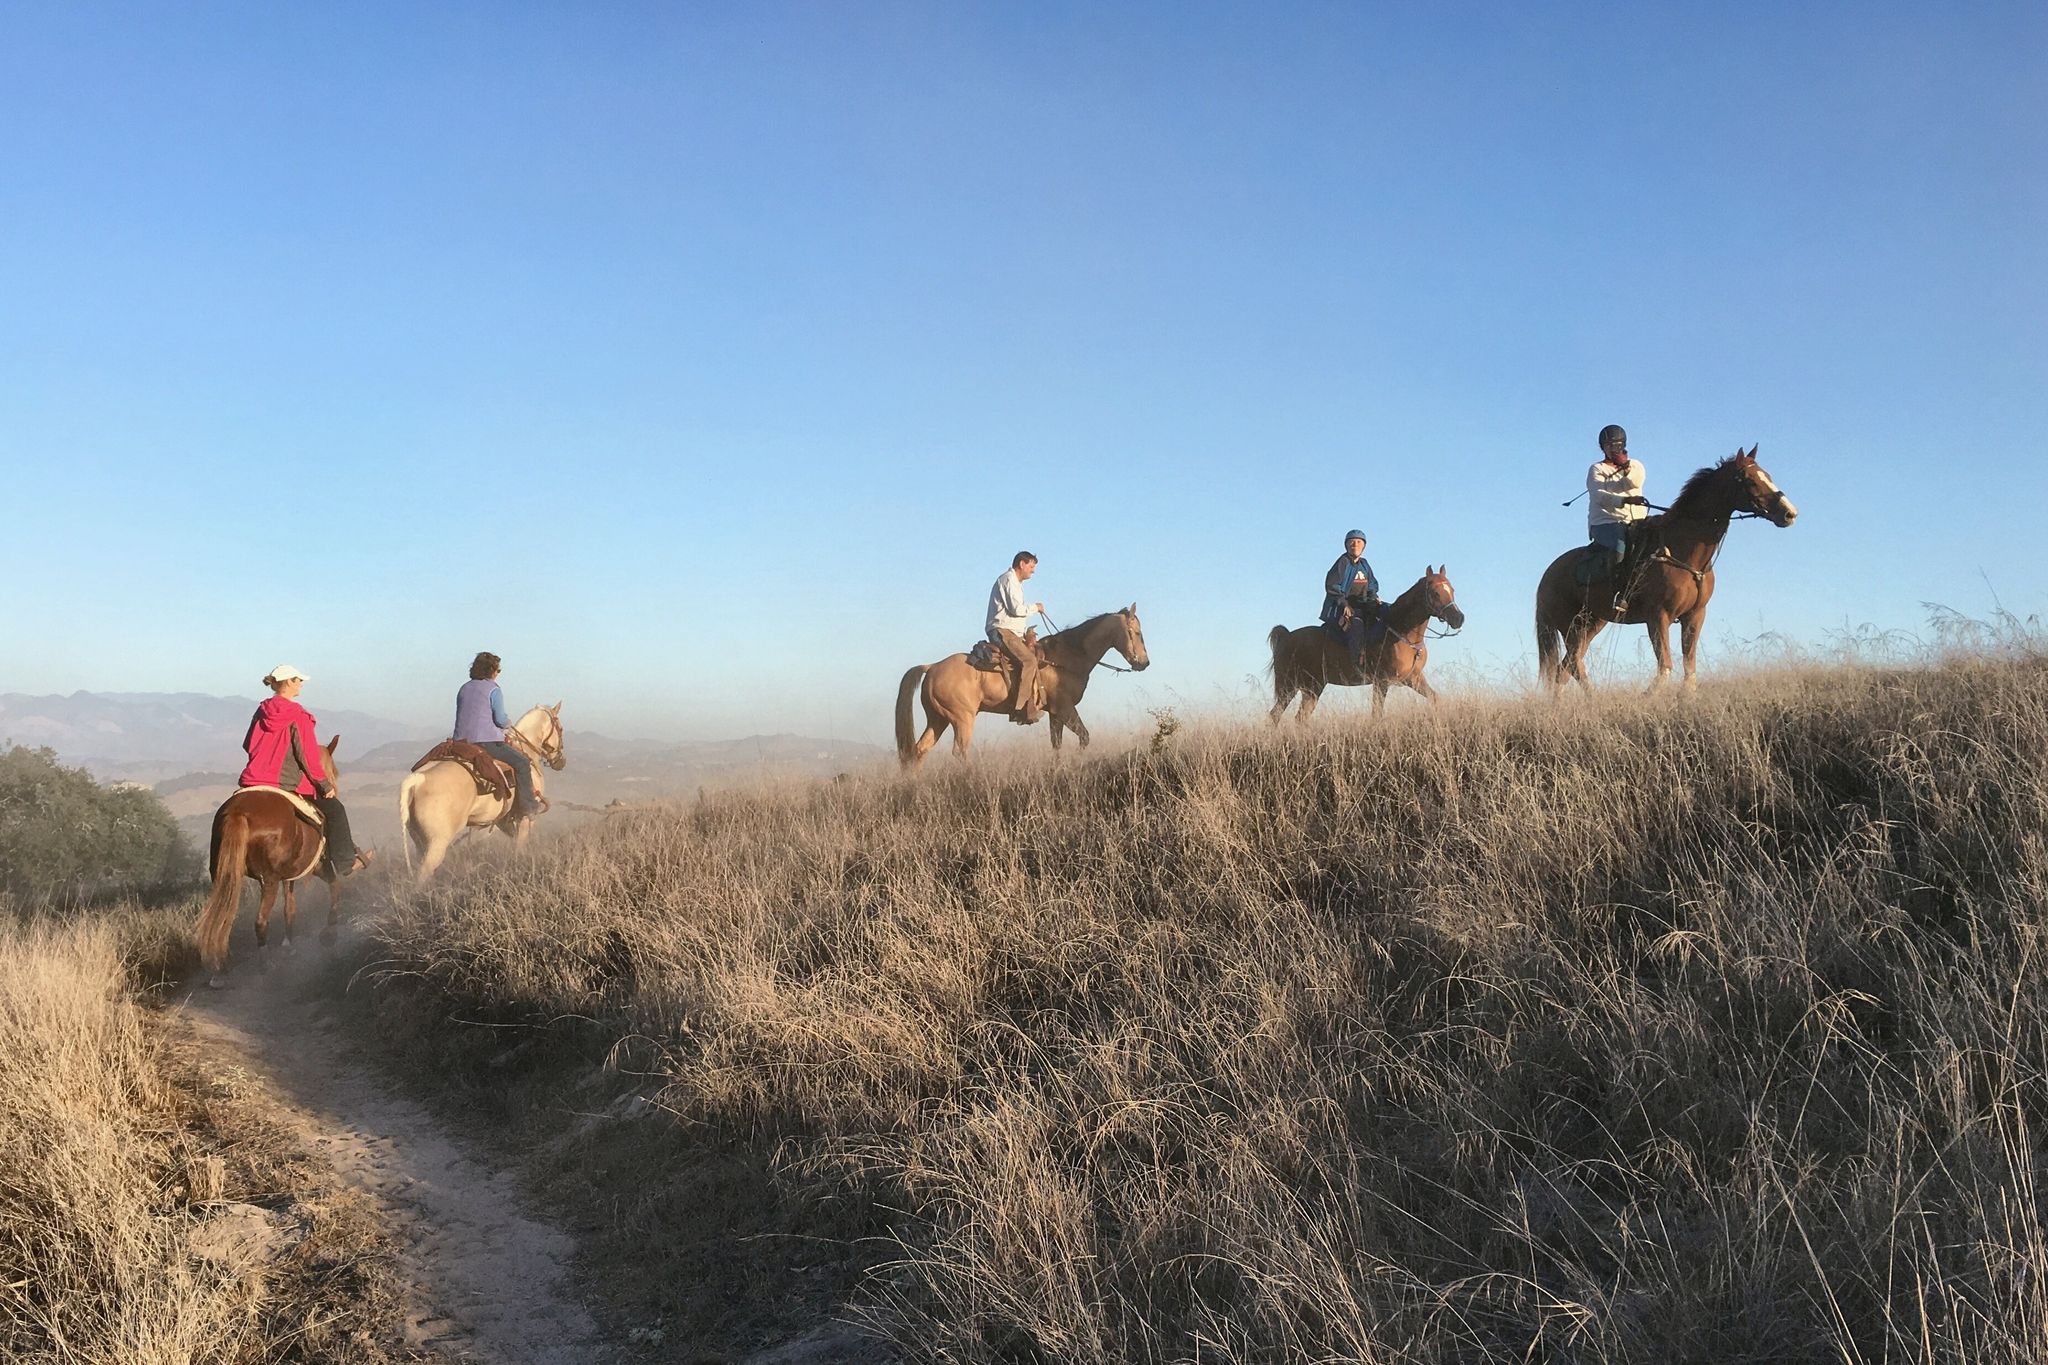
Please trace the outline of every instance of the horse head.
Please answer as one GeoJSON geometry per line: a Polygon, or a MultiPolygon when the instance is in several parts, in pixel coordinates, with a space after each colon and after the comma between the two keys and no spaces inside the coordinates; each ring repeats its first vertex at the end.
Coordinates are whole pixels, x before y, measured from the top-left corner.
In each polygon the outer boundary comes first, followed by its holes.
{"type": "Polygon", "coordinates": [[[1455,601],[1455,591],[1447,575],[1447,566],[1426,567],[1425,579],[1430,597],[1430,615],[1444,623],[1454,630],[1462,629],[1466,616],[1455,601]]]}
{"type": "Polygon", "coordinates": [[[1133,671],[1142,671],[1149,667],[1149,659],[1134,601],[1129,607],[1115,613],[1123,628],[1122,638],[1115,646],[1128,662],[1133,671]]]}
{"type": "Polygon", "coordinates": [[[1756,445],[1745,452],[1739,450],[1731,457],[1730,464],[1740,482],[1737,509],[1768,519],[1781,528],[1789,527],[1798,516],[1798,510],[1756,459],[1756,445]]]}
{"type": "Polygon", "coordinates": [[[513,728],[526,738],[549,768],[560,772],[566,765],[564,730],[559,717],[562,701],[551,707],[536,706],[519,719],[513,728]]]}

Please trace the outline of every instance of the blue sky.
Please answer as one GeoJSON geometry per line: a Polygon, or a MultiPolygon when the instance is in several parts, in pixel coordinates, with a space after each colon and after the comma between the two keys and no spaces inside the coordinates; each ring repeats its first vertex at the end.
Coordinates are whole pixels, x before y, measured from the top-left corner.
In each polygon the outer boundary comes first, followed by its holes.
{"type": "MultiPolygon", "coordinates": [[[[502,653],[512,702],[568,700],[565,719],[614,734],[715,737],[785,729],[883,742],[900,673],[975,639],[989,582],[1020,546],[1043,556],[1035,588],[1062,623],[1136,600],[1156,664],[1142,679],[1099,675],[1083,712],[1098,727],[1244,706],[1275,623],[1308,623],[1343,529],[1361,523],[1390,590],[1445,561],[1471,621],[1432,669],[1509,687],[1531,676],[1530,595],[1543,564],[1584,535],[1577,491],[1601,424],[1622,422],[1660,500],[1694,468],[1749,443],[1803,510],[1796,528],[1736,527],[1706,632],[1705,669],[1767,631],[1816,642],[1847,626],[1922,627],[1930,600],[1974,612],[2048,610],[2038,542],[2048,484],[2048,8],[2013,5],[484,5],[9,6],[0,34],[0,457],[12,511],[0,547],[0,689],[246,692],[279,659],[313,674],[308,703],[438,722],[476,649],[502,653]]],[[[1610,677],[1641,668],[1638,630],[1603,653],[1610,677]]]]}

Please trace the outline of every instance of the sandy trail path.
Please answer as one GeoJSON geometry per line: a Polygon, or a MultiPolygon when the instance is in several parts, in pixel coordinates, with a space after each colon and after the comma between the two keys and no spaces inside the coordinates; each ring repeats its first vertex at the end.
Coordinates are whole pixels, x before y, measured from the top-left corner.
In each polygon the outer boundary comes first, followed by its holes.
{"type": "Polygon", "coordinates": [[[280,949],[282,916],[273,921],[268,971],[259,967],[247,907],[238,928],[223,989],[194,988],[185,999],[185,1013],[202,1045],[217,1049],[222,1067],[239,1065],[274,1091],[281,1114],[310,1153],[324,1157],[345,1182],[376,1197],[401,1245],[401,1270],[414,1297],[404,1317],[407,1343],[447,1360],[495,1365],[594,1365],[614,1358],[567,1283],[574,1242],[528,1209],[512,1177],[495,1169],[484,1155],[355,1056],[338,1008],[331,952],[360,959],[364,917],[376,911],[353,896],[335,950],[322,949],[315,938],[326,913],[324,889],[307,898],[295,952],[280,949]]]}

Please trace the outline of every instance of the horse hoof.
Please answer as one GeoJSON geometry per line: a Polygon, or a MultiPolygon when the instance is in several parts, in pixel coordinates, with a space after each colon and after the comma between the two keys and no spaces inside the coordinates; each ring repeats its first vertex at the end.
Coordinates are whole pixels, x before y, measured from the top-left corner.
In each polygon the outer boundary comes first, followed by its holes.
{"type": "Polygon", "coordinates": [[[283,952],[288,955],[295,953],[295,942],[290,938],[285,938],[282,942],[281,947],[283,952]]]}
{"type": "Polygon", "coordinates": [[[224,979],[219,973],[209,975],[206,985],[209,989],[218,990],[223,989],[225,985],[224,979]]]}

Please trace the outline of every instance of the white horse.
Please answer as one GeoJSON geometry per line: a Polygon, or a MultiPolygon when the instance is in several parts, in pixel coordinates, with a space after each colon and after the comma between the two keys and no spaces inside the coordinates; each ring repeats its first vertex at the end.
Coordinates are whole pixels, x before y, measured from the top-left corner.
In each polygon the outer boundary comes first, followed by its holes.
{"type": "MultiPolygon", "coordinates": [[[[467,830],[496,826],[511,808],[511,799],[476,793],[476,784],[467,768],[452,760],[437,760],[410,774],[401,784],[398,803],[407,868],[415,871],[417,883],[424,884],[440,866],[454,840],[467,830]],[[416,845],[422,859],[415,870],[413,857],[416,845]]],[[[505,734],[506,741],[534,762],[533,785],[537,802],[545,809],[543,767],[562,770],[565,760],[559,702],[552,707],[536,706],[525,713],[505,734]]],[[[527,838],[532,820],[522,820],[506,830],[519,842],[527,838]]]]}

